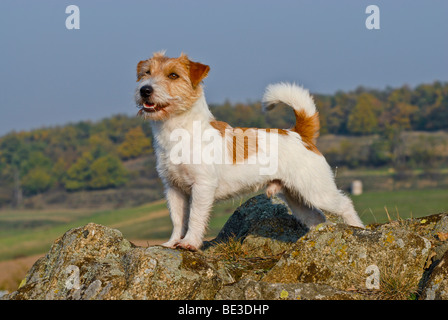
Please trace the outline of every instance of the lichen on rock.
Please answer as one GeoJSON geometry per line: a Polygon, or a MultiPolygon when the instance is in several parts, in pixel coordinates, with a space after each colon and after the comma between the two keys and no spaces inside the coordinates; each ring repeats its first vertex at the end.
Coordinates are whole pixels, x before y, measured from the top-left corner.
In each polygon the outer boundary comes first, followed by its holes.
{"type": "Polygon", "coordinates": [[[418,235],[402,229],[384,230],[378,229],[374,231],[340,224],[332,226],[327,226],[312,230],[298,241],[280,260],[266,276],[263,280],[269,282],[294,283],[310,282],[329,285],[340,290],[353,290],[364,291],[371,288],[368,281],[371,274],[365,273],[369,266],[375,266],[380,280],[391,276],[400,277],[415,284],[415,290],[417,290],[419,281],[424,270],[430,247],[430,242],[418,235]]]}

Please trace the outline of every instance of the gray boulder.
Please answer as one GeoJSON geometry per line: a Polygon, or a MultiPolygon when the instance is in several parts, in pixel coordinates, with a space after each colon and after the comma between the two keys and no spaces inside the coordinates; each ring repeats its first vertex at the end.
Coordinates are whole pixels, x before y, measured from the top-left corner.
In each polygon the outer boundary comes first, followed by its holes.
{"type": "Polygon", "coordinates": [[[99,299],[103,300],[124,299],[300,299],[308,300],[337,299],[447,299],[448,259],[448,213],[416,219],[401,220],[362,229],[348,226],[331,217],[328,221],[315,227],[308,228],[294,218],[281,200],[260,195],[249,200],[237,209],[214,240],[206,243],[202,251],[192,252],[181,249],[170,249],[159,246],[137,247],[123,237],[120,231],[92,223],[68,231],[54,242],[49,252],[35,263],[17,290],[0,298],[5,299],[99,299]]]}
{"type": "Polygon", "coordinates": [[[250,199],[240,206],[228,220],[215,239],[210,242],[205,243],[204,250],[215,244],[229,241],[230,239],[242,242],[243,249],[255,256],[261,256],[276,255],[287,250],[292,243],[294,243],[309,231],[307,227],[291,215],[289,210],[285,203],[279,197],[268,198],[263,193],[250,199]]]}
{"type": "Polygon", "coordinates": [[[55,241],[48,254],[36,262],[19,289],[8,296],[7,299],[72,299],[76,300],[103,299],[212,299],[221,286],[221,281],[213,267],[207,262],[201,254],[182,250],[176,250],[155,246],[147,248],[136,247],[126,240],[119,231],[91,223],[86,226],[69,230],[63,237],[55,241]]]}
{"type": "Polygon", "coordinates": [[[417,294],[421,278],[424,271],[431,247],[431,241],[416,234],[400,228],[378,228],[374,230],[362,229],[341,224],[335,225],[317,226],[294,244],[289,252],[285,254],[263,279],[267,282],[294,283],[312,283],[329,285],[336,289],[363,293],[375,297],[381,294],[392,297],[400,292],[403,294],[399,298],[413,297],[417,294]]]}

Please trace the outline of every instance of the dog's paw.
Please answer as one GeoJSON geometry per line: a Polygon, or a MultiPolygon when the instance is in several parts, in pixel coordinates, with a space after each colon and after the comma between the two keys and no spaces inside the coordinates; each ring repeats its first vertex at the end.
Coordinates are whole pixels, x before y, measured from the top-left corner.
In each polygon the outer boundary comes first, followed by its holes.
{"type": "Polygon", "coordinates": [[[189,240],[184,238],[184,239],[179,240],[175,245],[176,248],[182,248],[191,251],[197,251],[200,247],[202,243],[201,241],[199,244],[198,244],[193,241],[189,241],[189,240]]]}
{"type": "Polygon", "coordinates": [[[180,240],[170,240],[166,242],[161,244],[163,246],[169,248],[174,248],[172,249],[176,248],[180,240]]]}
{"type": "Polygon", "coordinates": [[[198,249],[194,246],[190,244],[182,243],[178,243],[176,246],[176,248],[180,248],[185,249],[191,251],[197,251],[198,249]]]}

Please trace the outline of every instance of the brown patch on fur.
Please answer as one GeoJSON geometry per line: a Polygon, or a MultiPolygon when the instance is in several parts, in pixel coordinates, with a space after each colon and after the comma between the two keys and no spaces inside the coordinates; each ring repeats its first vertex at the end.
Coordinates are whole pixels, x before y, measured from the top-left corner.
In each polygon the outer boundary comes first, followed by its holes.
{"type": "Polygon", "coordinates": [[[149,61],[147,60],[142,60],[144,61],[140,61],[137,65],[137,81],[138,83],[149,69],[146,67],[149,65],[149,61]]]}
{"type": "Polygon", "coordinates": [[[264,129],[256,128],[242,128],[238,127],[234,128],[225,122],[214,120],[210,122],[210,123],[213,128],[219,131],[220,135],[223,137],[227,135],[227,153],[232,155],[233,164],[239,163],[243,163],[243,161],[252,155],[258,153],[258,130],[263,130],[267,133],[270,133],[282,135],[287,135],[289,131],[284,129],[268,128],[264,129]]]}
{"type": "Polygon", "coordinates": [[[244,159],[248,159],[252,155],[257,153],[258,148],[258,144],[257,129],[253,128],[238,128],[232,128],[232,132],[233,162],[234,164],[239,163],[243,163],[244,159]]]}
{"type": "Polygon", "coordinates": [[[258,152],[258,141],[257,136],[258,130],[264,130],[268,133],[276,133],[280,135],[286,135],[291,131],[298,133],[301,137],[304,144],[307,149],[319,155],[322,155],[316,146],[316,140],[319,135],[320,124],[319,121],[319,116],[317,112],[312,116],[307,116],[304,111],[295,111],[296,123],[294,127],[289,130],[273,128],[262,129],[254,128],[233,128],[225,122],[215,120],[209,123],[218,131],[223,138],[227,134],[231,135],[227,141],[227,146],[228,154],[232,154],[233,164],[241,163],[251,155],[258,152]],[[251,142],[255,141],[255,147],[249,143],[249,140],[251,142]]]}
{"type": "Polygon", "coordinates": [[[298,111],[294,110],[296,121],[295,126],[290,130],[299,134],[307,149],[319,155],[321,155],[320,151],[316,148],[316,140],[319,135],[320,124],[319,121],[319,113],[317,112],[311,116],[306,115],[305,110],[298,111]]]}
{"type": "Polygon", "coordinates": [[[189,65],[190,75],[190,79],[192,83],[193,87],[195,87],[207,76],[210,69],[209,65],[205,65],[200,63],[190,61],[190,67],[189,65]]]}
{"type": "Polygon", "coordinates": [[[233,164],[242,163],[248,158],[252,155],[257,153],[258,147],[257,130],[260,129],[252,128],[240,128],[238,127],[234,128],[224,122],[214,120],[210,122],[212,127],[219,131],[220,135],[226,139],[227,154],[232,155],[233,164]]]}
{"type": "Polygon", "coordinates": [[[225,122],[214,120],[209,123],[213,128],[219,131],[222,138],[226,137],[228,155],[232,155],[233,164],[239,163],[243,163],[245,159],[258,152],[258,130],[262,130],[268,133],[283,135],[287,135],[289,130],[279,129],[274,129],[266,128],[268,129],[252,128],[242,128],[238,127],[234,128],[225,122]]]}
{"type": "Polygon", "coordinates": [[[226,122],[214,120],[210,122],[210,125],[215,129],[219,131],[221,136],[224,137],[225,135],[225,130],[230,127],[226,122]]]}
{"type": "Polygon", "coordinates": [[[276,130],[272,132],[282,135],[286,135],[288,134],[288,130],[283,129],[271,128],[273,129],[269,128],[266,128],[268,129],[263,129],[261,130],[266,130],[267,133],[270,133],[271,131],[272,130],[276,130]]]}

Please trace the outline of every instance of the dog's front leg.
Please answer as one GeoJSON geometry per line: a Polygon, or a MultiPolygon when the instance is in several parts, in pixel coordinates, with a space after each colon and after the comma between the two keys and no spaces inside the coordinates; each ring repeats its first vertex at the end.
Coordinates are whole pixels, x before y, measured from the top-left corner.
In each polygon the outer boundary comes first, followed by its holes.
{"type": "Polygon", "coordinates": [[[188,230],[184,238],[180,240],[177,246],[194,251],[199,249],[202,245],[204,234],[208,223],[210,211],[213,205],[216,186],[212,185],[208,183],[202,184],[195,183],[192,188],[190,208],[188,227],[188,230]]]}
{"type": "Polygon", "coordinates": [[[166,197],[171,219],[173,226],[173,231],[169,241],[162,244],[163,246],[170,247],[174,248],[185,235],[187,230],[188,225],[189,205],[189,197],[182,191],[176,187],[172,186],[168,186],[166,190],[166,197]]]}

